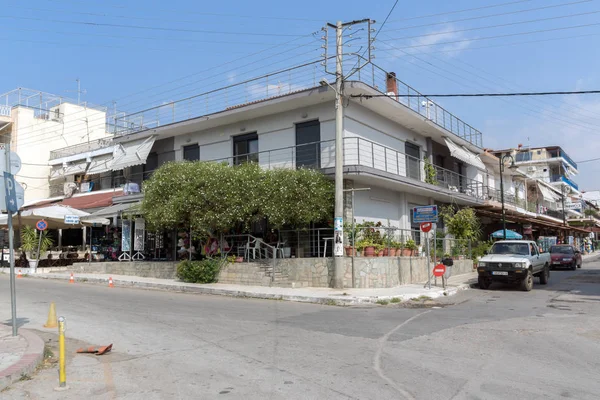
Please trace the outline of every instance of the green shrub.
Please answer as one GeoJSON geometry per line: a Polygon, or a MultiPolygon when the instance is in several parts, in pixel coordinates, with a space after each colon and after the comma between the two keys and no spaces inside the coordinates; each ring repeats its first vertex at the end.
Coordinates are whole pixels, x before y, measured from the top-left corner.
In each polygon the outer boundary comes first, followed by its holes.
{"type": "Polygon", "coordinates": [[[193,283],[213,283],[217,282],[219,273],[223,262],[221,259],[215,259],[210,258],[200,261],[192,261],[186,260],[179,263],[177,267],[177,277],[184,282],[193,283]]]}

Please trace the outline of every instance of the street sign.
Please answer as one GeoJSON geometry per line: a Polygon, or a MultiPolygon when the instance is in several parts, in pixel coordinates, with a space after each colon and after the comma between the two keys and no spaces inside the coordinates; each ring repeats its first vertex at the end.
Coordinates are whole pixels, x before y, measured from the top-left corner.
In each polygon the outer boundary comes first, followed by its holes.
{"type": "Polygon", "coordinates": [[[430,222],[424,222],[420,224],[420,228],[422,232],[427,233],[432,229],[432,223],[430,222]]]}
{"type": "Polygon", "coordinates": [[[437,205],[432,205],[428,206],[420,206],[413,208],[413,223],[434,222],[438,222],[438,210],[437,205]]]}
{"type": "MultiPolygon", "coordinates": [[[[17,153],[10,151],[10,173],[14,175],[18,174],[21,168],[22,163],[20,158],[17,153]]],[[[4,151],[5,148],[3,147],[3,151],[0,151],[0,170],[6,171],[6,151],[4,151]]]]}
{"type": "Polygon", "coordinates": [[[446,270],[446,266],[442,264],[439,264],[435,266],[433,270],[433,275],[437,277],[441,277],[445,274],[446,270]]]}
{"type": "Polygon", "coordinates": [[[65,224],[69,224],[76,225],[80,223],[80,217],[76,215],[65,215],[64,218],[64,222],[65,224]]]}
{"type": "Polygon", "coordinates": [[[17,202],[16,193],[16,187],[13,174],[4,171],[5,202],[6,208],[7,211],[12,213],[17,212],[19,207],[17,202]]]}
{"type": "Polygon", "coordinates": [[[48,226],[47,222],[43,220],[39,220],[38,222],[37,220],[36,226],[37,230],[42,231],[46,230],[48,227],[48,226]]]}

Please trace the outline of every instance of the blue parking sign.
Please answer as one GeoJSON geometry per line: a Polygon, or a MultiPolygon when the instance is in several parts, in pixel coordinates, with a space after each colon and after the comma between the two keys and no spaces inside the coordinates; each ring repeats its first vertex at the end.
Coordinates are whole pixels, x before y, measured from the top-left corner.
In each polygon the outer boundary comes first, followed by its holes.
{"type": "Polygon", "coordinates": [[[13,213],[18,211],[18,206],[16,196],[16,187],[13,175],[8,172],[4,172],[5,199],[7,211],[13,213]]]}

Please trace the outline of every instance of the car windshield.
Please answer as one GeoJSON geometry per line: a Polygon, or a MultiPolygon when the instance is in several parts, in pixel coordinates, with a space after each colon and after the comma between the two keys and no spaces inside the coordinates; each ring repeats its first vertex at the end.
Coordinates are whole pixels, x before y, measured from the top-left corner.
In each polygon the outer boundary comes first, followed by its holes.
{"type": "Polygon", "coordinates": [[[552,246],[550,249],[550,253],[570,254],[573,254],[573,250],[572,247],[568,246],[552,246]]]}
{"type": "Polygon", "coordinates": [[[526,243],[495,243],[490,250],[489,254],[508,254],[525,255],[529,255],[529,245],[526,243]]]}

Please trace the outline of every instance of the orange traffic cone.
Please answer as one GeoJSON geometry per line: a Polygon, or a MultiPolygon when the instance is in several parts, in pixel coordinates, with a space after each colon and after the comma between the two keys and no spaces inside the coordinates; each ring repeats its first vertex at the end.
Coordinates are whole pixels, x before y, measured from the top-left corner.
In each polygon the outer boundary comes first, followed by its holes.
{"type": "Polygon", "coordinates": [[[47,322],[44,326],[46,328],[54,328],[58,327],[55,303],[53,301],[50,305],[47,322]]]}
{"type": "Polygon", "coordinates": [[[17,278],[22,278],[22,273],[20,269],[19,269],[18,273],[16,277],[17,278]]]}
{"type": "Polygon", "coordinates": [[[113,282],[112,277],[109,277],[109,286],[110,288],[114,288],[114,286],[113,282]]]}
{"type": "Polygon", "coordinates": [[[71,272],[69,283],[71,284],[75,283],[74,278],[73,272],[72,274],[71,272]]]}

